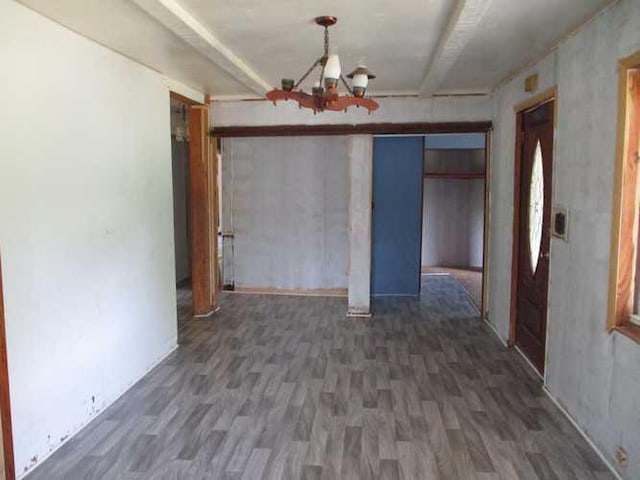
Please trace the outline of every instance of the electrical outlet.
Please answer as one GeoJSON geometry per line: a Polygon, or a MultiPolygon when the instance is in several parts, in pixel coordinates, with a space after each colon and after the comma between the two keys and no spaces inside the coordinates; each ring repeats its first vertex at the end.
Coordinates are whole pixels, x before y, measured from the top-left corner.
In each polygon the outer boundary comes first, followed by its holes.
{"type": "Polygon", "coordinates": [[[625,467],[628,465],[628,456],[627,452],[622,446],[618,446],[616,454],[616,460],[619,465],[625,467]]]}

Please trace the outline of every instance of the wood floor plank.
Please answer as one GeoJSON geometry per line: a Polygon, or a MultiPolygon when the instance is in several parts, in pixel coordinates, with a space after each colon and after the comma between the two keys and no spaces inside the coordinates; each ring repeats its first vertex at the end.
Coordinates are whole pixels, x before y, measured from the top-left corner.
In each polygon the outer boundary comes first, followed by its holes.
{"type": "MultiPolygon", "coordinates": [[[[180,347],[98,417],[30,474],[24,480],[401,480],[543,480],[601,480],[613,478],[599,458],[542,391],[539,380],[529,372],[518,354],[500,345],[477,316],[477,310],[450,277],[425,278],[421,298],[393,297],[374,299],[375,315],[370,319],[346,319],[346,299],[336,298],[222,294],[222,310],[210,319],[192,319],[185,304],[179,306],[180,347]]],[[[190,298],[184,291],[177,296],[183,302],[190,298]]]]}

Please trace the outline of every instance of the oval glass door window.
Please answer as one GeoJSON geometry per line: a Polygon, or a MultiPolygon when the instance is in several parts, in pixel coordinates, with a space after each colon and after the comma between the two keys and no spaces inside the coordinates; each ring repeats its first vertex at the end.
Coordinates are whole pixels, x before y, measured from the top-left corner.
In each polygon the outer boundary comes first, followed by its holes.
{"type": "Polygon", "coordinates": [[[542,156],[540,140],[538,140],[534,153],[531,177],[529,201],[529,242],[531,267],[534,275],[538,265],[542,238],[544,195],[544,186],[542,156]]]}

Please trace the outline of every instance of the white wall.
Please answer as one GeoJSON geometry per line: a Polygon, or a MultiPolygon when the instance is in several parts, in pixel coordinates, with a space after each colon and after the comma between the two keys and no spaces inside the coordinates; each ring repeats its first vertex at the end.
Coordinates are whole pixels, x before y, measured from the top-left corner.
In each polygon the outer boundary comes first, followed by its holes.
{"type": "Polygon", "coordinates": [[[232,189],[232,207],[234,241],[233,256],[233,267],[236,288],[285,289],[308,289],[315,290],[347,288],[349,164],[347,154],[347,137],[333,136],[329,137],[288,137],[227,139],[224,144],[223,161],[231,163],[231,169],[223,168],[223,189],[232,189]]]}
{"type": "Polygon", "coordinates": [[[4,92],[0,121],[0,243],[2,257],[16,466],[21,474],[40,461],[126,389],[176,346],[175,280],[173,246],[169,93],[160,75],[79,36],[12,1],[0,1],[0,91],[4,92]]]}
{"type": "Polygon", "coordinates": [[[514,106],[529,96],[523,90],[523,79],[534,71],[539,74],[540,90],[558,85],[557,125],[555,144],[553,202],[570,208],[569,243],[554,239],[551,246],[546,384],[550,394],[558,400],[613,464],[617,446],[622,446],[629,452],[629,467],[617,467],[625,479],[640,479],[640,346],[618,333],[608,334],[606,330],[609,257],[617,109],[617,60],[640,49],[640,1],[624,0],[610,7],[539,63],[498,90],[494,96],[494,138],[492,164],[492,207],[490,261],[490,320],[504,339],[508,336],[509,323],[513,205],[513,172],[515,132],[514,106]]]}
{"type": "Polygon", "coordinates": [[[453,266],[482,268],[484,216],[484,179],[465,180],[428,178],[424,180],[423,201],[422,250],[422,266],[453,266]]]}
{"type": "MultiPolygon", "coordinates": [[[[422,266],[453,266],[482,268],[484,217],[484,179],[453,179],[425,178],[423,188],[422,266]]],[[[452,147],[457,143],[476,139],[459,136],[454,140],[431,135],[426,137],[428,143],[449,141],[453,143],[442,148],[425,150],[425,172],[483,172],[485,167],[485,152],[483,148],[463,149],[452,147]]],[[[485,141],[481,134],[480,140],[485,141]]]]}
{"type": "Polygon", "coordinates": [[[347,113],[327,111],[314,115],[313,111],[299,108],[295,102],[278,102],[275,107],[271,101],[221,101],[213,102],[211,112],[211,126],[250,126],[308,124],[347,124],[401,122],[445,122],[486,121],[491,118],[491,100],[489,96],[478,97],[394,98],[384,98],[376,99],[380,105],[380,109],[369,115],[364,108],[350,108],[347,113]]]}
{"type": "Polygon", "coordinates": [[[468,219],[469,231],[469,266],[477,268],[483,267],[484,244],[484,224],[485,202],[485,184],[484,179],[474,179],[469,182],[469,215],[468,219]]]}
{"type": "Polygon", "coordinates": [[[469,266],[469,242],[470,238],[469,231],[470,208],[469,197],[469,181],[454,179],[440,179],[429,178],[424,179],[423,202],[422,249],[421,266],[469,266]]]}

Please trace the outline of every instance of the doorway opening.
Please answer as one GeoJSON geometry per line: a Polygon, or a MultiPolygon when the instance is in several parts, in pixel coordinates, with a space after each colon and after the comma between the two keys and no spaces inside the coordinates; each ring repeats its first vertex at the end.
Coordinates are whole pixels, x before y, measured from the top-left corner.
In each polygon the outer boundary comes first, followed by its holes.
{"type": "Polygon", "coordinates": [[[216,151],[216,142],[209,135],[209,100],[207,96],[204,104],[200,104],[171,91],[170,100],[172,158],[174,205],[174,221],[177,303],[179,329],[192,317],[207,317],[217,310],[219,306],[218,224],[219,212],[218,155],[216,151]]]}
{"type": "Polygon", "coordinates": [[[474,133],[453,133],[412,136],[383,136],[374,138],[373,169],[372,256],[371,291],[373,295],[413,295],[428,303],[455,306],[449,309],[463,311],[466,317],[486,317],[486,256],[488,173],[488,132],[474,133]]]}
{"type": "Polygon", "coordinates": [[[449,275],[464,288],[475,306],[480,310],[482,305],[484,250],[486,149],[485,134],[438,134],[425,136],[424,175],[424,198],[423,203],[421,272],[425,275],[449,275]]]}
{"type": "Polygon", "coordinates": [[[514,345],[540,375],[544,375],[547,331],[547,315],[551,233],[552,187],[555,104],[555,89],[516,109],[516,151],[514,175],[514,219],[512,265],[510,344],[514,345]]]}
{"type": "Polygon", "coordinates": [[[175,267],[176,277],[178,329],[182,328],[193,315],[193,301],[191,267],[191,261],[190,196],[189,192],[190,178],[190,167],[189,163],[190,155],[189,144],[190,140],[189,125],[189,105],[172,95],[170,102],[171,142],[174,222],[175,267]]]}

